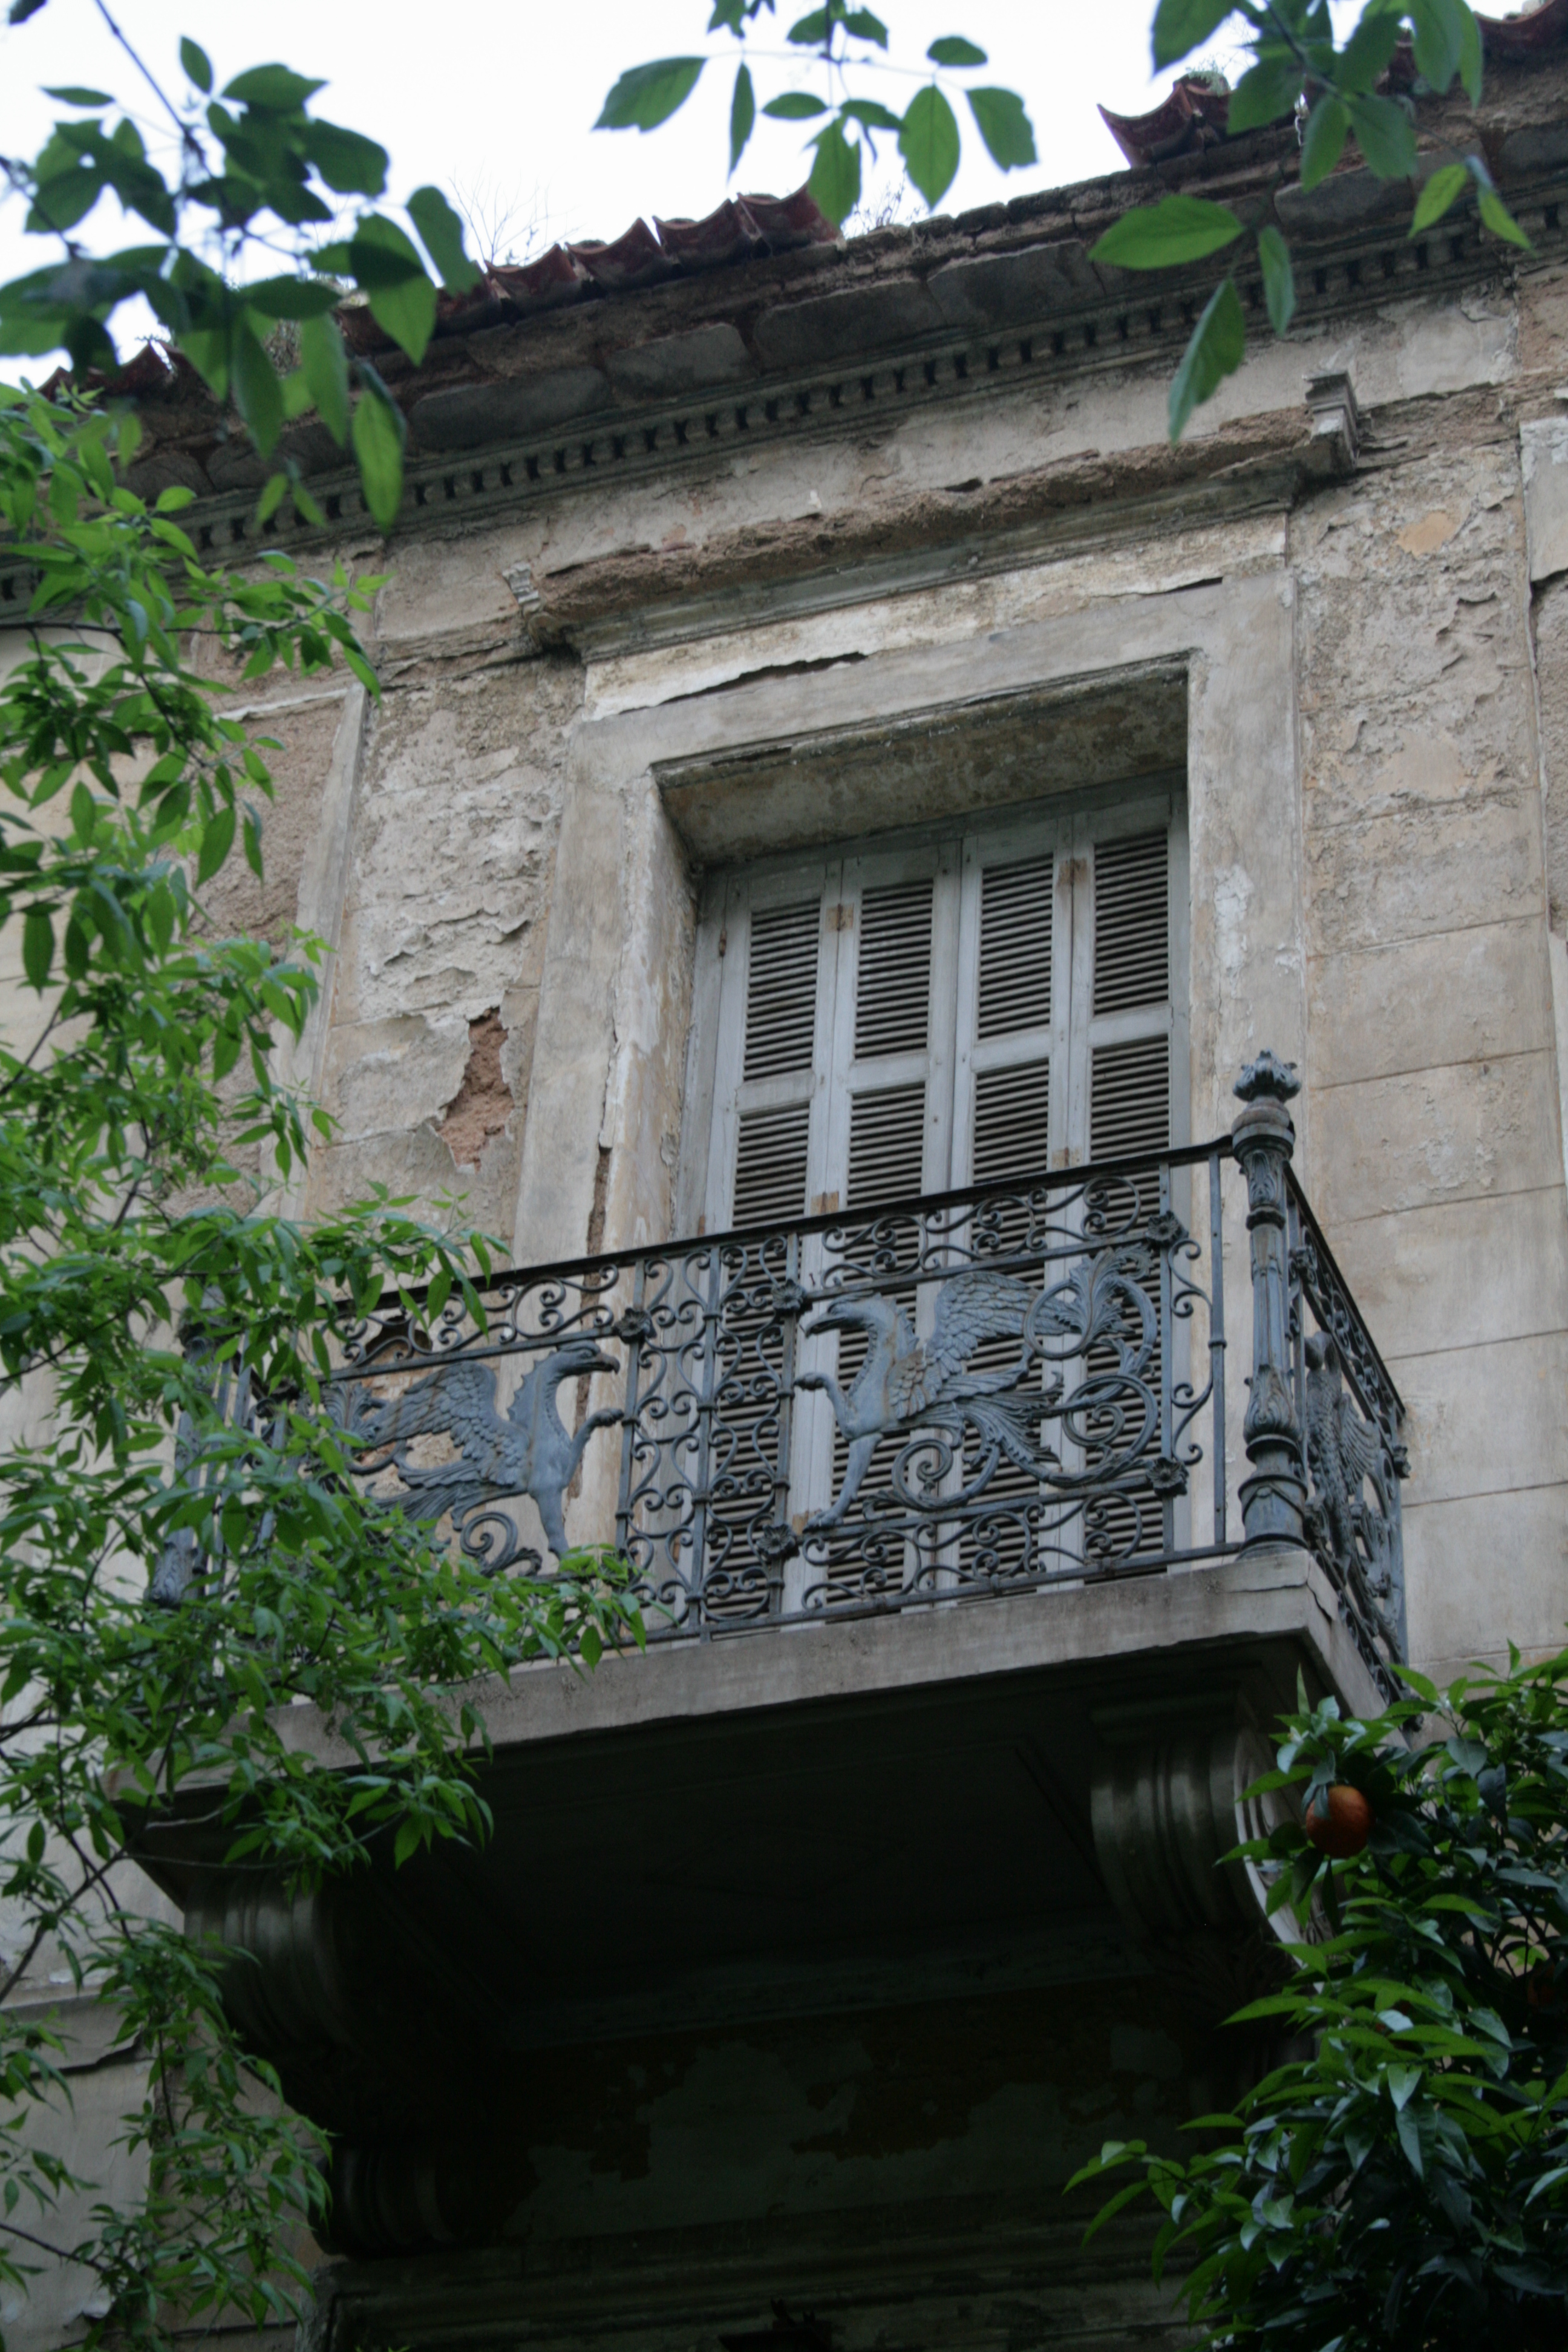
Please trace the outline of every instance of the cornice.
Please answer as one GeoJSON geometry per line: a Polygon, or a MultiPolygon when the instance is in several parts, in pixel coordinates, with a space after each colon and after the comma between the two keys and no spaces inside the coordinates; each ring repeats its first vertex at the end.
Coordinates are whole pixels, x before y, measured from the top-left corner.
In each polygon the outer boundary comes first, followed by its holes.
{"type": "MultiPolygon", "coordinates": [[[[1115,289],[985,331],[933,331],[830,364],[699,388],[682,398],[593,414],[551,431],[454,456],[415,455],[407,461],[403,507],[390,540],[459,533],[562,499],[725,465],[741,450],[860,435],[923,411],[963,407],[1033,387],[1093,380],[1142,361],[1173,365],[1213,281],[1209,270],[1121,278],[1115,289]]],[[[1348,233],[1310,240],[1298,231],[1299,326],[1364,315],[1394,301],[1448,293],[1568,257],[1568,171],[1560,169],[1510,186],[1510,206],[1533,242],[1530,257],[1515,257],[1466,219],[1411,240],[1405,214],[1382,215],[1348,233]]],[[[180,519],[203,554],[240,562],[265,548],[309,554],[343,542],[382,539],[351,467],[310,478],[325,525],[302,521],[289,503],[258,529],[253,488],[195,500],[180,519]]],[[[1240,280],[1252,337],[1270,338],[1260,278],[1248,271],[1240,280]]],[[[27,581],[0,572],[0,625],[26,609],[27,581]]]]}

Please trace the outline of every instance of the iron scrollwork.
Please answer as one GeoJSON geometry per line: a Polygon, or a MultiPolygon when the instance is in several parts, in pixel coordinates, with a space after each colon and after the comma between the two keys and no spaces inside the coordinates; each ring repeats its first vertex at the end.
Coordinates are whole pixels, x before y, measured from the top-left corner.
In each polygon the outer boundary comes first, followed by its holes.
{"type": "MultiPolygon", "coordinates": [[[[549,1574],[572,1543],[612,1546],[628,1561],[650,1639],[719,1633],[1154,1570],[1231,1552],[1225,1452],[1224,1197],[1236,1184],[1229,1142],[1154,1158],[690,1241],[491,1279],[481,1323],[456,1294],[427,1319],[390,1306],[356,1328],[332,1382],[335,1417],[355,1441],[355,1471],[374,1495],[438,1528],[483,1568],[549,1574]]],[[[1249,1427],[1254,1472],[1300,1475],[1307,1520],[1369,1651],[1384,1657],[1398,1644],[1397,1401],[1289,1176],[1280,1130],[1244,1161],[1268,1360],[1286,1390],[1268,1428],[1249,1427]],[[1282,1207],[1291,1254],[1276,1247],[1275,1206],[1282,1207]]],[[[1279,1127],[1289,1073],[1268,1071],[1258,1097],[1279,1127]]]]}
{"type": "Polygon", "coordinates": [[[1410,1469],[1401,1433],[1402,1410],[1397,1393],[1303,1199],[1292,1185],[1291,1323],[1305,1430],[1310,1495],[1306,1517],[1307,1538],[1337,1585],[1343,1614],[1371,1669],[1393,1694],[1388,1665],[1405,1655],[1405,1618],[1399,1487],[1410,1469]]]}

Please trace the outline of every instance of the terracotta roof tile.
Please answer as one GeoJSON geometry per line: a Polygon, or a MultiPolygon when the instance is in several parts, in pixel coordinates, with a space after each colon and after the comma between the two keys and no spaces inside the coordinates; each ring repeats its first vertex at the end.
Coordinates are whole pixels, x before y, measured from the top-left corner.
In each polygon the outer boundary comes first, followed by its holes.
{"type": "Polygon", "coordinates": [[[1121,116],[1100,105],[1099,112],[1129,164],[1136,168],[1215,145],[1226,137],[1229,95],[1228,87],[1214,88],[1216,78],[1206,75],[1181,75],[1162,104],[1142,116],[1121,116]]]}
{"type": "Polygon", "coordinates": [[[586,241],[567,247],[571,258],[582,265],[595,284],[612,293],[645,287],[673,275],[678,266],[673,257],[665,250],[654,230],[639,217],[613,242],[586,241]]]}
{"type": "MultiPolygon", "coordinates": [[[[1218,76],[1191,72],[1178,77],[1165,100],[1143,115],[1121,116],[1100,105],[1098,110],[1128,163],[1135,168],[1158,163],[1218,145],[1228,139],[1229,92],[1218,76]]],[[[1529,59],[1558,46],[1568,34],[1568,0],[1544,0],[1540,6],[1500,18],[1478,14],[1485,54],[1502,59],[1529,59]]],[[[1416,80],[1413,47],[1407,38],[1400,41],[1379,88],[1404,91],[1416,80]]]]}
{"type": "Polygon", "coordinates": [[[1502,58],[1519,58],[1531,56],[1558,44],[1568,31],[1568,0],[1543,0],[1545,4],[1528,12],[1519,11],[1499,18],[1477,13],[1486,52],[1502,58]]]}
{"type": "MultiPolygon", "coordinates": [[[[786,197],[753,194],[730,198],[700,220],[637,220],[616,240],[557,244],[526,266],[497,266],[466,296],[440,298],[437,335],[466,333],[481,325],[525,317],[598,292],[608,295],[646,288],[678,274],[705,271],[763,255],[784,253],[805,246],[837,242],[838,233],[804,186],[786,197]]],[[[344,319],[355,348],[370,350],[382,339],[373,322],[358,329],[348,321],[366,314],[351,312],[344,319]]]]}

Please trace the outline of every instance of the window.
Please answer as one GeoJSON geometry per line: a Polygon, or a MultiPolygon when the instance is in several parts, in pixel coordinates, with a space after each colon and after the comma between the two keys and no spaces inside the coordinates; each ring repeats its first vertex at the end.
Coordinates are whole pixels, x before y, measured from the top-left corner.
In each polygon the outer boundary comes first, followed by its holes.
{"type": "Polygon", "coordinates": [[[713,880],[702,924],[683,1192],[687,1220],[710,1231],[867,1205],[1100,1159],[1158,1150],[1184,1136],[1185,854],[1181,801],[1164,793],[1094,813],[1019,820],[807,860],[773,861],[713,880]]]}

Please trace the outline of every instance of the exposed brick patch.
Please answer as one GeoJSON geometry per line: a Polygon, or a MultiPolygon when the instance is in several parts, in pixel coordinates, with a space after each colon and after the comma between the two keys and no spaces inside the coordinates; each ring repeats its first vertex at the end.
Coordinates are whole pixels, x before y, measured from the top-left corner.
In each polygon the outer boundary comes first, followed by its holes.
{"type": "Polygon", "coordinates": [[[448,1147],[458,1166],[477,1166],[487,1140],[504,1129],[515,1105],[502,1074],[501,1058],[506,1034],[499,1009],[491,1009],[469,1023],[469,1051],[464,1076],[458,1094],[447,1107],[437,1133],[448,1147]]]}

